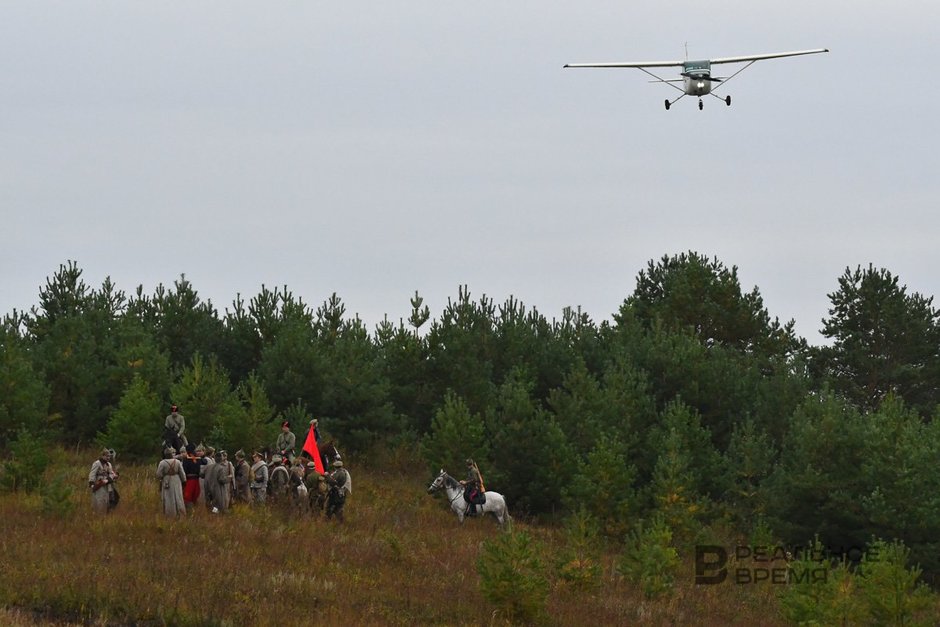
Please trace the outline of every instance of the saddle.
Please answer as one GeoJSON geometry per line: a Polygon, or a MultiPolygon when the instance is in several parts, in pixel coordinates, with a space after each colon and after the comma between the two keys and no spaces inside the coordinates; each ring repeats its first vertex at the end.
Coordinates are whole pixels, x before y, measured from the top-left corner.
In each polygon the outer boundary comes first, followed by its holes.
{"type": "Polygon", "coordinates": [[[482,514],[482,507],[486,502],[485,492],[474,491],[474,493],[465,499],[467,502],[466,516],[474,517],[482,514]]]}

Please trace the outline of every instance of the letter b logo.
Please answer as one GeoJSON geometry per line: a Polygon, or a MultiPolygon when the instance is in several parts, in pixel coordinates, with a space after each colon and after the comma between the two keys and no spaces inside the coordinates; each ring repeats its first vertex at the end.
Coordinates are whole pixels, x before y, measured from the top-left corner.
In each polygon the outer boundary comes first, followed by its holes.
{"type": "Polygon", "coordinates": [[[704,545],[695,547],[695,564],[696,574],[695,581],[696,585],[713,585],[723,583],[727,577],[727,571],[726,567],[727,559],[727,552],[725,548],[718,546],[704,545]]]}

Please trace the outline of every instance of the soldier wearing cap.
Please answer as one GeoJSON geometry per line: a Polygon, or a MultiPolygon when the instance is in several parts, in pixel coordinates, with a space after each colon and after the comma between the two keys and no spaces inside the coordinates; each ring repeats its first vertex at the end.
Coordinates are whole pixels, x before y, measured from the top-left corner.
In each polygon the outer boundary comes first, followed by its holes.
{"type": "Polygon", "coordinates": [[[204,462],[204,457],[201,456],[202,452],[201,446],[197,454],[197,448],[192,442],[185,446],[186,456],[182,458],[182,462],[185,473],[186,479],[183,489],[184,493],[184,500],[186,507],[188,513],[192,513],[194,505],[197,502],[200,495],[200,471],[204,462]]]}
{"type": "Polygon", "coordinates": [[[178,405],[171,405],[171,413],[166,416],[164,427],[166,444],[174,447],[185,446],[188,442],[184,434],[185,430],[185,419],[183,415],[178,412],[178,405]]]}
{"type": "Polygon", "coordinates": [[[246,503],[250,502],[250,493],[249,482],[250,466],[245,459],[245,454],[243,450],[240,450],[235,453],[234,477],[234,498],[236,502],[246,503]]]}
{"type": "Polygon", "coordinates": [[[316,515],[322,514],[329,488],[325,480],[325,476],[317,472],[315,463],[312,461],[306,462],[306,474],[304,480],[308,494],[308,507],[310,512],[316,515]]]}
{"type": "Polygon", "coordinates": [[[344,516],[343,511],[346,499],[351,492],[351,478],[348,472],[345,468],[342,459],[336,459],[333,464],[334,470],[326,476],[326,481],[330,487],[326,505],[326,512],[327,518],[331,518],[335,515],[340,522],[344,522],[344,516]]]}
{"type": "Polygon", "coordinates": [[[267,466],[260,452],[256,451],[252,454],[253,465],[250,468],[249,482],[252,498],[252,503],[256,505],[263,505],[266,499],[269,475],[267,466]]]}
{"type": "Polygon", "coordinates": [[[156,471],[156,475],[161,487],[161,498],[164,514],[169,517],[180,518],[185,512],[182,484],[185,479],[185,473],[181,461],[175,457],[176,453],[173,448],[169,447],[164,450],[163,458],[159,463],[156,471]]]}
{"type": "Polygon", "coordinates": [[[286,459],[275,453],[272,458],[269,468],[268,492],[272,499],[276,501],[281,500],[288,495],[289,472],[284,463],[286,459]]]}
{"type": "Polygon", "coordinates": [[[207,510],[211,510],[214,505],[212,502],[213,494],[209,492],[206,481],[207,471],[216,463],[215,456],[215,449],[211,446],[204,446],[201,444],[196,447],[196,455],[200,458],[201,464],[199,474],[199,479],[200,493],[202,494],[207,510]]]}
{"type": "Polygon", "coordinates": [[[303,459],[298,457],[294,462],[289,471],[290,476],[289,481],[289,492],[292,504],[299,513],[305,512],[308,507],[308,489],[304,481],[305,475],[305,467],[303,459]]]}
{"type": "Polygon", "coordinates": [[[205,478],[207,508],[211,505],[210,512],[214,514],[225,513],[231,506],[231,490],[234,477],[234,470],[228,460],[226,451],[218,451],[214,457],[214,464],[208,465],[205,478]]]}
{"type": "Polygon", "coordinates": [[[486,503],[481,491],[483,485],[482,478],[478,468],[473,459],[469,458],[466,461],[468,472],[467,478],[459,483],[464,486],[464,498],[468,505],[467,515],[472,516],[476,515],[475,505],[486,503]]]}
{"type": "Polygon", "coordinates": [[[92,464],[88,479],[89,487],[91,491],[91,499],[93,511],[100,514],[110,513],[112,507],[112,493],[114,489],[114,482],[117,478],[117,474],[114,470],[111,461],[112,456],[110,449],[104,449],[97,460],[92,464]]]}
{"type": "Polygon", "coordinates": [[[317,445],[319,447],[321,440],[321,436],[318,424],[318,418],[314,418],[310,420],[310,424],[313,428],[314,434],[314,438],[317,445]]]}
{"type": "Polygon", "coordinates": [[[275,451],[286,457],[291,465],[294,459],[294,451],[296,444],[296,437],[294,433],[290,431],[290,422],[285,420],[281,426],[281,432],[276,440],[275,451]]]}

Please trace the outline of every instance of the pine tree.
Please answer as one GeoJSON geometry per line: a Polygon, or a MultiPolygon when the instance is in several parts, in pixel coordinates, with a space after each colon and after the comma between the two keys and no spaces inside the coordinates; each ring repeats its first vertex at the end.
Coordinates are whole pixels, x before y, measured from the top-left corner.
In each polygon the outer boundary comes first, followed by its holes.
{"type": "Polygon", "coordinates": [[[241,408],[235,395],[230,386],[228,375],[221,367],[214,356],[205,359],[197,353],[192,359],[190,366],[183,371],[179,379],[171,388],[171,397],[186,419],[186,437],[192,444],[207,440],[220,418],[228,413],[239,414],[241,408]]]}
{"type": "Polygon", "coordinates": [[[329,366],[323,375],[322,405],[318,406],[319,411],[331,417],[330,429],[350,450],[367,451],[378,442],[388,445],[403,440],[411,442],[413,436],[396,417],[390,399],[389,382],[378,362],[378,351],[358,317],[345,322],[338,318],[342,310],[338,300],[331,300],[320,309],[319,335],[318,344],[329,366]]]}
{"type": "Polygon", "coordinates": [[[656,514],[646,525],[641,521],[628,538],[625,552],[619,564],[619,571],[634,583],[639,585],[647,598],[653,598],[669,591],[673,586],[679,563],[678,553],[673,544],[673,534],[670,526],[662,514],[656,514]]]}
{"type": "Polygon", "coordinates": [[[752,419],[748,419],[735,426],[728,449],[723,457],[728,492],[729,504],[735,513],[739,523],[746,528],[755,523],[765,511],[766,504],[761,491],[762,483],[771,473],[776,456],[776,450],[768,435],[756,425],[752,419]]]}
{"type": "Polygon", "coordinates": [[[861,496],[871,491],[871,487],[860,470],[864,468],[873,434],[871,421],[849,404],[830,393],[823,393],[806,399],[791,418],[788,431],[782,444],[779,460],[766,482],[767,516],[772,527],[780,533],[786,542],[798,543],[817,533],[825,546],[843,547],[863,546],[870,530],[866,515],[862,508],[861,496]]]}
{"type": "Polygon", "coordinates": [[[860,586],[867,605],[868,613],[873,624],[899,626],[919,624],[929,624],[928,618],[919,614],[930,605],[930,594],[925,585],[918,582],[922,571],[918,566],[906,567],[911,553],[900,541],[886,542],[882,540],[876,540],[868,547],[860,567],[860,586]]]}
{"type": "Polygon", "coordinates": [[[780,604],[787,619],[798,625],[849,625],[864,624],[865,610],[860,598],[858,578],[845,558],[832,568],[825,548],[816,537],[801,554],[795,555],[787,567],[788,584],[780,589],[780,604]]]}
{"type": "Polygon", "coordinates": [[[110,417],[105,431],[97,435],[99,445],[114,449],[129,460],[141,460],[158,456],[164,423],[161,410],[161,404],[142,376],[134,377],[122,396],[116,409],[110,417]]]}
{"type": "Polygon", "coordinates": [[[829,295],[832,305],[829,318],[823,321],[822,335],[833,340],[831,347],[819,349],[817,362],[836,389],[864,409],[876,409],[886,395],[893,391],[925,417],[932,415],[940,401],[940,350],[940,311],[933,307],[933,300],[916,293],[910,294],[889,271],[870,266],[863,271],[860,265],[854,271],[847,268],[838,281],[840,289],[829,295]]]}
{"type": "Polygon", "coordinates": [[[423,438],[421,444],[421,453],[431,472],[436,473],[441,469],[457,472],[464,467],[464,459],[471,458],[482,464],[489,459],[490,452],[485,432],[484,422],[479,415],[471,413],[466,404],[451,391],[445,395],[442,407],[437,410],[432,421],[430,433],[423,438]]]}
{"type": "Polygon", "coordinates": [[[662,521],[670,530],[674,530],[677,542],[684,546],[692,543],[700,526],[699,519],[702,514],[702,498],[696,491],[688,452],[679,433],[673,429],[666,435],[663,446],[653,472],[651,489],[653,500],[653,511],[661,517],[662,521]]]}
{"type": "Polygon", "coordinates": [[[492,455],[494,468],[487,485],[500,486],[498,490],[503,493],[514,507],[533,513],[554,513],[561,507],[562,488],[568,483],[575,466],[575,457],[563,432],[550,412],[545,411],[532,397],[532,383],[525,372],[516,370],[500,388],[497,404],[486,415],[487,432],[492,434],[492,455]]]}
{"type": "Polygon", "coordinates": [[[9,444],[10,452],[7,459],[2,465],[2,484],[11,491],[32,491],[42,485],[44,472],[51,461],[44,442],[24,428],[20,428],[15,437],[9,444]]]}
{"type": "Polygon", "coordinates": [[[34,368],[24,340],[10,328],[0,326],[0,448],[4,447],[9,440],[13,438],[19,429],[24,428],[32,432],[38,432],[46,426],[50,393],[41,376],[34,368]]]}
{"type": "Polygon", "coordinates": [[[538,545],[526,531],[506,533],[485,542],[477,564],[477,570],[480,576],[480,588],[484,597],[511,623],[526,623],[541,622],[546,619],[546,606],[549,589],[538,545]]]}
{"type": "Polygon", "coordinates": [[[575,512],[582,510],[598,522],[606,536],[622,538],[630,527],[632,517],[639,509],[634,484],[636,477],[636,468],[627,461],[625,446],[617,440],[602,436],[597,445],[578,466],[569,484],[564,490],[564,502],[569,510],[575,512]]]}
{"type": "Polygon", "coordinates": [[[564,526],[564,544],[556,553],[556,569],[559,579],[574,589],[591,589],[599,585],[602,572],[601,557],[600,529],[597,521],[583,506],[576,509],[566,518],[564,526]]]}

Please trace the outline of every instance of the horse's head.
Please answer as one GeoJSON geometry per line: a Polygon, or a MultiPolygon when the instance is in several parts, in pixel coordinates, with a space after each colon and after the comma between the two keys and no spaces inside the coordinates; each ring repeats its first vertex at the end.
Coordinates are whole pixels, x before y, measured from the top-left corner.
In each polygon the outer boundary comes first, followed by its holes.
{"type": "Polygon", "coordinates": [[[427,491],[430,495],[443,487],[445,483],[446,472],[442,468],[440,473],[429,486],[427,491]]]}

